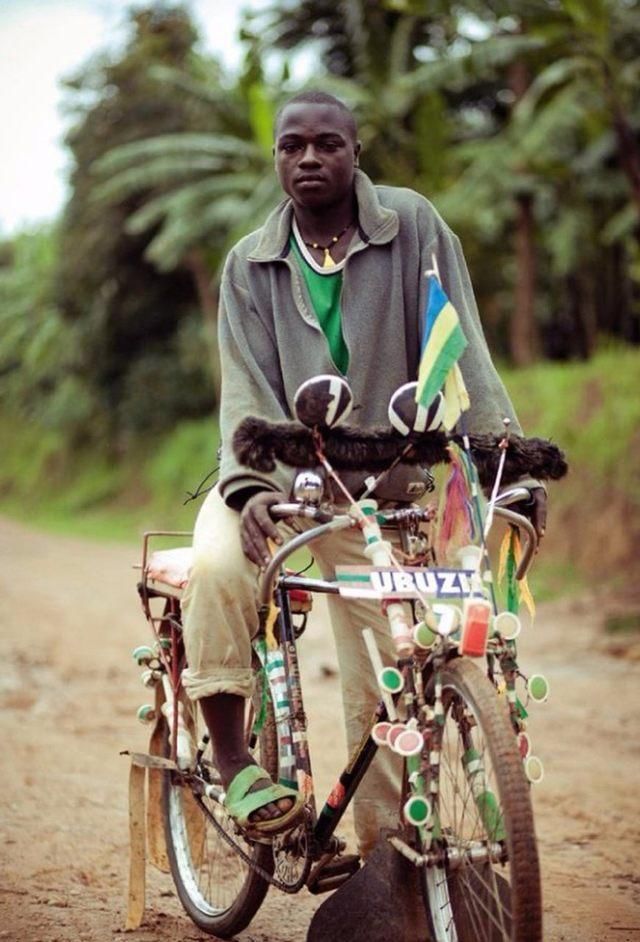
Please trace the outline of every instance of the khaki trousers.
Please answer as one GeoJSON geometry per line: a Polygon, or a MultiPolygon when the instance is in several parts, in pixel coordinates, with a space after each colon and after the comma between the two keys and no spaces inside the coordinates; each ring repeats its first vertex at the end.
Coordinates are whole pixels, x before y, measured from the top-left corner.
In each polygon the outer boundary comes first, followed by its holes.
{"type": "MultiPolygon", "coordinates": [[[[189,583],[183,596],[184,634],[188,666],[183,675],[184,688],[193,700],[225,692],[249,697],[252,689],[251,640],[257,629],[256,593],[259,575],[257,567],[245,557],[240,545],[239,514],[227,507],[215,488],[207,497],[197,518],[194,535],[194,561],[189,583]]],[[[384,662],[394,663],[394,654],[385,617],[381,614],[378,603],[361,600],[347,600],[331,595],[328,600],[340,674],[348,749],[351,754],[362,738],[379,698],[379,691],[361,633],[363,627],[372,627],[384,662]]],[[[353,808],[360,853],[365,857],[374,848],[381,827],[393,827],[397,824],[400,794],[401,762],[389,749],[381,748],[356,793],[353,808]]],[[[334,578],[334,564],[362,564],[362,536],[356,529],[333,534],[313,544],[313,553],[325,578],[334,578]]]]}

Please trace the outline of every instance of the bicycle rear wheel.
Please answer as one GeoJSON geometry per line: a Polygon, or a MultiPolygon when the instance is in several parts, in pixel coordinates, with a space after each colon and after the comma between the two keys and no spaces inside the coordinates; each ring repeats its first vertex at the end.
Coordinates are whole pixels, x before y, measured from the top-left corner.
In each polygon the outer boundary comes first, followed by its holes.
{"type": "MultiPolygon", "coordinates": [[[[237,834],[234,825],[221,804],[206,797],[200,798],[209,814],[204,813],[182,776],[176,773],[167,773],[164,780],[163,805],[167,851],[171,871],[178,895],[187,914],[201,930],[221,938],[230,938],[248,925],[263,901],[269,885],[225,840],[211,818],[240,846],[254,864],[271,874],[274,866],[271,844],[250,843],[237,834]]],[[[266,712],[262,729],[251,750],[257,761],[276,781],[278,776],[278,755],[277,738],[271,702],[268,696],[262,704],[266,712]]],[[[209,743],[203,762],[212,783],[219,781],[209,743]]],[[[251,730],[254,716],[260,712],[261,689],[248,708],[247,729],[251,730]]],[[[200,712],[195,705],[185,705],[193,721],[204,730],[200,712]]]]}
{"type": "Polygon", "coordinates": [[[444,722],[436,804],[441,833],[434,846],[443,852],[442,863],[423,868],[423,885],[434,942],[539,942],[542,938],[542,910],[539,866],[530,792],[507,713],[493,686],[476,665],[463,657],[450,661],[441,671],[444,722]]]}

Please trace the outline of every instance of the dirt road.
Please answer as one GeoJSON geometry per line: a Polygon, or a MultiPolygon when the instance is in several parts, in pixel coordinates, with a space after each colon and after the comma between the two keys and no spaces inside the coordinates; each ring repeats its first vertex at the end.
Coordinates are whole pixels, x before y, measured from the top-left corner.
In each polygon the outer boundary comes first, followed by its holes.
{"type": "MultiPolygon", "coordinates": [[[[125,747],[145,749],[145,730],[135,720],[136,707],[147,698],[129,651],[149,638],[134,594],[136,551],[39,533],[0,519],[0,581],[3,615],[0,633],[0,727],[3,746],[0,773],[1,827],[0,938],[24,942],[125,942],[170,942],[206,939],[183,914],[167,876],[151,872],[147,918],[141,929],[124,936],[124,897],[127,868],[127,760],[117,754],[125,747]]],[[[533,790],[544,875],[546,941],[556,942],[640,942],[640,745],[638,733],[640,663],[631,650],[626,657],[614,656],[606,648],[595,598],[543,607],[521,646],[523,667],[545,672],[551,683],[551,701],[533,709],[530,728],[535,752],[545,760],[546,780],[533,790]]],[[[321,668],[334,662],[322,613],[318,613],[304,643],[305,687],[315,740],[323,740],[324,751],[315,750],[315,766],[322,792],[341,761],[340,746],[329,756],[326,743],[334,743],[340,715],[338,681],[321,668]]],[[[317,900],[304,893],[293,902],[273,892],[241,942],[302,942],[317,900]]]]}

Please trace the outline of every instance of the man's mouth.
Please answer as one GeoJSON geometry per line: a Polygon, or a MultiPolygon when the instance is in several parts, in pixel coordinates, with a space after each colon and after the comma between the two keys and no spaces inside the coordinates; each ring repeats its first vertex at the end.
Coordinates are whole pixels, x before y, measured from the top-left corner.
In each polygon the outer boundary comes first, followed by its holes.
{"type": "Polygon", "coordinates": [[[325,178],[323,176],[319,175],[308,174],[299,176],[296,180],[296,185],[302,185],[321,184],[325,182],[325,178]]]}

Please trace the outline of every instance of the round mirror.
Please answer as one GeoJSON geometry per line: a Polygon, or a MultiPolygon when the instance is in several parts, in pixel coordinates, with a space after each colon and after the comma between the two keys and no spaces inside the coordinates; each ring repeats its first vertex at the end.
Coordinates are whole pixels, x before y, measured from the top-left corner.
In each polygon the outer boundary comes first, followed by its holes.
{"type": "Polygon", "coordinates": [[[419,433],[438,429],[441,425],[444,412],[444,397],[439,391],[428,407],[423,406],[416,402],[417,382],[411,382],[399,387],[393,394],[389,402],[388,413],[389,420],[394,428],[405,436],[413,432],[419,433]]]}
{"type": "Polygon", "coordinates": [[[313,377],[302,384],[298,389],[294,398],[294,411],[297,418],[304,425],[311,428],[318,426],[326,428],[330,428],[344,422],[351,412],[353,401],[352,392],[346,380],[341,377],[327,374],[313,377]]]}

